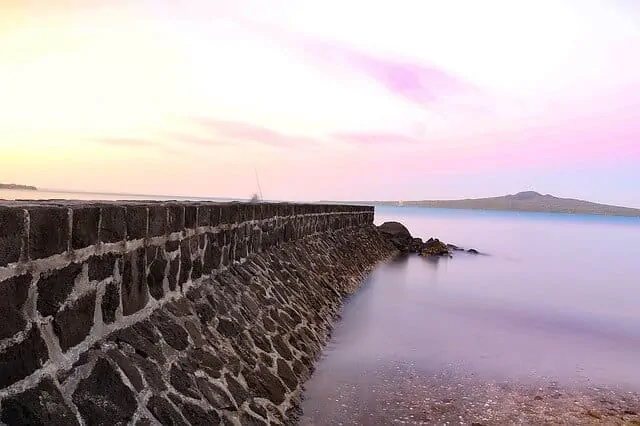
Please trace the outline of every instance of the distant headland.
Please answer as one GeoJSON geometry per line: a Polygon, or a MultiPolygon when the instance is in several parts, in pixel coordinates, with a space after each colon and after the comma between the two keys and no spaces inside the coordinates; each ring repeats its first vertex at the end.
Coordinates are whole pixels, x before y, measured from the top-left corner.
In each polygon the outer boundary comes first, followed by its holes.
{"type": "Polygon", "coordinates": [[[0,189],[21,190],[36,190],[38,189],[34,186],[25,185],[17,184],[10,184],[0,183],[0,189]]]}
{"type": "Polygon", "coordinates": [[[605,215],[618,216],[640,217],[640,209],[595,203],[582,200],[556,197],[548,194],[544,195],[534,191],[524,191],[516,194],[494,197],[470,199],[448,200],[389,201],[377,201],[361,202],[364,204],[406,206],[417,206],[435,208],[512,211],[533,212],[541,212],[575,214],[605,215]]]}

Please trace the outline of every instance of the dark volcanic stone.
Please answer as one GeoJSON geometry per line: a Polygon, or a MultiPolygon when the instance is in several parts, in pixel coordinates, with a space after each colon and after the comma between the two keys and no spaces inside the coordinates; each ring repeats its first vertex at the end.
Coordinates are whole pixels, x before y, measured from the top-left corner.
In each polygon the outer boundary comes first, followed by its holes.
{"type": "Polygon", "coordinates": [[[161,371],[156,363],[138,354],[131,354],[129,357],[135,365],[141,370],[148,385],[154,393],[159,393],[167,390],[167,386],[163,380],[161,371]]]}
{"type": "Polygon", "coordinates": [[[126,221],[125,208],[121,206],[101,206],[101,219],[99,231],[99,236],[101,241],[107,243],[112,243],[122,241],[125,239],[126,229],[126,221]]]}
{"type": "Polygon", "coordinates": [[[8,208],[0,207],[0,267],[3,267],[10,263],[18,262],[20,258],[23,239],[25,237],[24,216],[24,210],[16,208],[8,208]]]}
{"type": "Polygon", "coordinates": [[[153,237],[165,235],[167,231],[167,212],[166,207],[162,206],[150,206],[149,209],[149,229],[148,233],[149,237],[153,237]]]}
{"type": "Polygon", "coordinates": [[[277,369],[278,375],[290,390],[292,391],[296,389],[298,385],[298,380],[292,370],[289,366],[283,359],[279,358],[277,362],[277,369]]]}
{"type": "Polygon", "coordinates": [[[143,384],[142,377],[139,371],[131,361],[121,353],[114,349],[108,351],[108,354],[112,360],[114,360],[125,374],[134,387],[138,392],[144,388],[143,384]]]}
{"type": "Polygon", "coordinates": [[[39,426],[60,425],[77,425],[78,422],[74,414],[66,404],[60,392],[50,378],[44,378],[35,388],[29,389],[21,393],[8,398],[2,401],[2,410],[1,419],[4,424],[11,425],[35,425],[39,426]]]}
{"type": "Polygon", "coordinates": [[[28,295],[28,291],[32,280],[31,274],[28,274],[10,278],[0,283],[0,288],[2,296],[0,299],[0,339],[9,338],[26,327],[26,321],[23,314],[22,309],[28,295]]]}
{"type": "Polygon", "coordinates": [[[204,378],[196,378],[197,384],[200,391],[205,398],[214,409],[231,410],[236,409],[235,404],[225,389],[216,384],[211,383],[204,378]]]}
{"type": "Polygon", "coordinates": [[[271,337],[272,343],[278,353],[284,358],[288,360],[292,360],[293,356],[289,348],[279,334],[271,337]]]}
{"type": "Polygon", "coordinates": [[[220,358],[204,349],[192,349],[189,354],[189,360],[200,369],[201,369],[210,376],[214,378],[221,378],[221,373],[225,365],[220,358]]]}
{"type": "Polygon", "coordinates": [[[67,208],[57,207],[35,207],[29,209],[30,222],[29,241],[29,254],[31,259],[38,259],[65,252],[68,248],[70,230],[69,229],[69,212],[67,208]]]}
{"type": "Polygon", "coordinates": [[[144,307],[148,301],[149,295],[146,278],[145,269],[145,251],[143,248],[130,253],[125,256],[122,278],[121,295],[122,299],[123,313],[125,316],[130,315],[138,311],[144,307]]]}
{"type": "Polygon", "coordinates": [[[104,254],[100,256],[93,256],[89,258],[88,265],[88,275],[90,281],[101,281],[114,275],[114,269],[116,261],[121,261],[121,256],[111,253],[107,254],[104,254]]]}
{"type": "Polygon", "coordinates": [[[128,240],[132,240],[144,238],[147,236],[148,219],[148,214],[147,207],[143,206],[126,206],[126,232],[128,240]]]}
{"type": "Polygon", "coordinates": [[[149,288],[149,294],[157,300],[161,299],[164,295],[163,285],[165,273],[167,262],[164,258],[160,257],[154,259],[149,266],[149,273],[147,277],[147,284],[149,288]]]}
{"type": "Polygon", "coordinates": [[[180,263],[180,259],[177,257],[170,261],[170,267],[168,276],[169,286],[170,291],[175,291],[177,287],[178,275],[180,263]]]}
{"type": "Polygon", "coordinates": [[[42,366],[49,358],[48,350],[43,340],[37,327],[34,324],[23,341],[14,345],[10,346],[0,353],[0,388],[4,388],[26,377],[42,366]]]}
{"type": "Polygon", "coordinates": [[[79,249],[93,245],[98,242],[98,229],[100,218],[100,208],[93,206],[82,206],[72,208],[72,249],[79,249]]]}
{"type": "Polygon", "coordinates": [[[479,253],[476,249],[470,248],[472,249],[468,249],[467,252],[471,254],[479,254],[479,253]]]}
{"type": "Polygon", "coordinates": [[[168,425],[177,426],[188,425],[183,419],[168,399],[155,395],[151,395],[147,404],[147,408],[162,425],[168,425]]]}
{"type": "Polygon", "coordinates": [[[153,422],[149,419],[145,417],[138,419],[135,426],[152,426],[153,424],[153,422]]]}
{"type": "Polygon", "coordinates": [[[178,283],[181,286],[189,280],[192,264],[189,240],[182,240],[180,248],[180,271],[178,283]]]}
{"type": "Polygon", "coordinates": [[[192,269],[191,278],[194,280],[198,279],[202,277],[202,270],[203,266],[202,265],[202,261],[200,258],[196,258],[193,262],[192,265],[192,269]]]}
{"type": "Polygon", "coordinates": [[[223,318],[219,318],[219,322],[217,328],[218,332],[219,332],[224,336],[228,338],[232,338],[238,335],[241,331],[241,330],[237,323],[234,321],[223,318]]]}
{"type": "Polygon", "coordinates": [[[53,328],[59,340],[61,348],[63,352],[80,343],[87,337],[93,325],[96,295],[96,291],[92,291],[65,308],[55,315],[53,323],[53,328]]]}
{"type": "Polygon", "coordinates": [[[248,386],[255,396],[266,398],[275,404],[279,405],[284,402],[287,390],[279,378],[273,375],[266,367],[262,366],[257,372],[249,372],[243,373],[246,379],[248,386]]]}
{"type": "Polygon", "coordinates": [[[155,311],[151,317],[151,319],[158,329],[168,344],[175,349],[181,351],[187,348],[188,344],[188,333],[184,328],[175,322],[165,313],[161,311],[155,311]]]}
{"type": "Polygon", "coordinates": [[[138,332],[140,323],[137,324],[118,331],[111,336],[109,340],[117,342],[124,342],[132,346],[139,355],[144,358],[150,357],[162,363],[165,363],[165,358],[160,349],[156,344],[158,340],[153,335],[146,337],[138,332]]]}
{"type": "Polygon", "coordinates": [[[166,252],[172,252],[177,251],[180,245],[180,241],[178,240],[168,240],[165,244],[165,248],[166,252]]]}
{"type": "Polygon", "coordinates": [[[240,422],[242,425],[253,426],[267,426],[271,424],[270,422],[264,419],[257,417],[253,414],[248,412],[242,412],[240,415],[240,422]]]}
{"type": "Polygon", "coordinates": [[[222,254],[220,247],[214,244],[212,238],[210,238],[209,243],[205,251],[204,258],[204,263],[203,267],[206,274],[209,274],[213,270],[219,268],[222,254]]]}
{"type": "Polygon", "coordinates": [[[105,288],[105,292],[102,298],[101,305],[103,322],[107,324],[113,323],[115,320],[115,316],[120,300],[119,288],[116,283],[110,282],[105,288]]]}
{"type": "Polygon", "coordinates": [[[197,225],[198,206],[186,206],[185,209],[185,222],[184,227],[187,229],[195,229],[197,225]]]}
{"type": "Polygon", "coordinates": [[[197,386],[194,381],[194,377],[191,376],[186,372],[179,366],[175,364],[173,364],[170,370],[170,382],[173,387],[179,392],[184,395],[191,397],[195,399],[201,399],[197,386]]]}
{"type": "Polygon", "coordinates": [[[211,410],[206,411],[198,406],[194,404],[184,401],[178,401],[177,404],[180,408],[182,413],[187,420],[193,425],[215,425],[219,424],[220,420],[219,415],[215,411],[211,410]]]}
{"type": "Polygon", "coordinates": [[[180,205],[171,205],[167,207],[168,215],[168,225],[167,227],[169,232],[177,232],[182,231],[185,227],[185,207],[180,205]]]}
{"type": "Polygon", "coordinates": [[[245,401],[249,398],[249,394],[246,388],[234,377],[230,373],[225,374],[225,379],[227,383],[227,387],[229,391],[234,399],[237,405],[240,406],[245,401]]]}
{"type": "Polygon", "coordinates": [[[104,358],[99,358],[96,363],[89,377],[80,381],[76,390],[73,394],[72,398],[83,418],[87,424],[96,425],[125,425],[130,421],[136,410],[137,404],[133,392],[122,381],[120,376],[114,367],[104,358]]]}
{"type": "Polygon", "coordinates": [[[38,290],[37,309],[43,316],[47,316],[55,314],[71,292],[74,286],[74,281],[82,269],[82,265],[77,263],[73,263],[68,266],[59,270],[53,271],[46,276],[41,277],[37,284],[38,290]]]}
{"type": "Polygon", "coordinates": [[[202,226],[209,226],[211,223],[211,208],[208,206],[199,206],[198,209],[197,224],[199,227],[202,226]]]}

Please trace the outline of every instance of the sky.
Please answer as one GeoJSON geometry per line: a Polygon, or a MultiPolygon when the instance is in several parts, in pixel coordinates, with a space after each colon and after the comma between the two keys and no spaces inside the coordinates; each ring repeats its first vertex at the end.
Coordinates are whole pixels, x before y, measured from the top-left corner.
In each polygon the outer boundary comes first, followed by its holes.
{"type": "Polygon", "coordinates": [[[447,0],[342,1],[280,0],[101,1],[97,0],[1,0],[0,15],[0,182],[16,182],[54,189],[196,196],[249,197],[257,191],[256,171],[264,198],[298,200],[392,200],[447,199],[502,195],[527,190],[640,208],[640,54],[640,2],[613,0],[447,0]]]}

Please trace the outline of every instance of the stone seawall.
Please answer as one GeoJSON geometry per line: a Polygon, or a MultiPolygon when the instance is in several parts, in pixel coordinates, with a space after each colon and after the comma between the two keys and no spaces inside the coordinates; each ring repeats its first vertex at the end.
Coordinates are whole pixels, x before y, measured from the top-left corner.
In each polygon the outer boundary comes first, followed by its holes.
{"type": "Polygon", "coordinates": [[[395,251],[373,226],[373,208],[360,206],[277,204],[120,202],[97,204],[55,201],[34,203],[4,202],[0,205],[0,420],[7,424],[140,424],[278,424],[292,422],[299,410],[299,394],[325,341],[343,295],[356,289],[364,276],[372,267],[395,251]]]}

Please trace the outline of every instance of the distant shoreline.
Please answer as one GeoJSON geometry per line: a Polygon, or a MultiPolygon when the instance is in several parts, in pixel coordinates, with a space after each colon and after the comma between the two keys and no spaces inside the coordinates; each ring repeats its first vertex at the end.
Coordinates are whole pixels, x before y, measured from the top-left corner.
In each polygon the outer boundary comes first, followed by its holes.
{"type": "Polygon", "coordinates": [[[21,190],[37,191],[38,189],[37,187],[28,185],[16,184],[8,184],[0,183],[0,189],[21,190]]]}
{"type": "Polygon", "coordinates": [[[526,191],[515,194],[496,197],[454,200],[431,200],[409,201],[352,201],[353,204],[365,204],[377,206],[418,207],[467,210],[548,213],[608,216],[640,217],[640,209],[602,204],[582,200],[556,197],[548,194],[543,195],[533,191],[526,191]]]}

